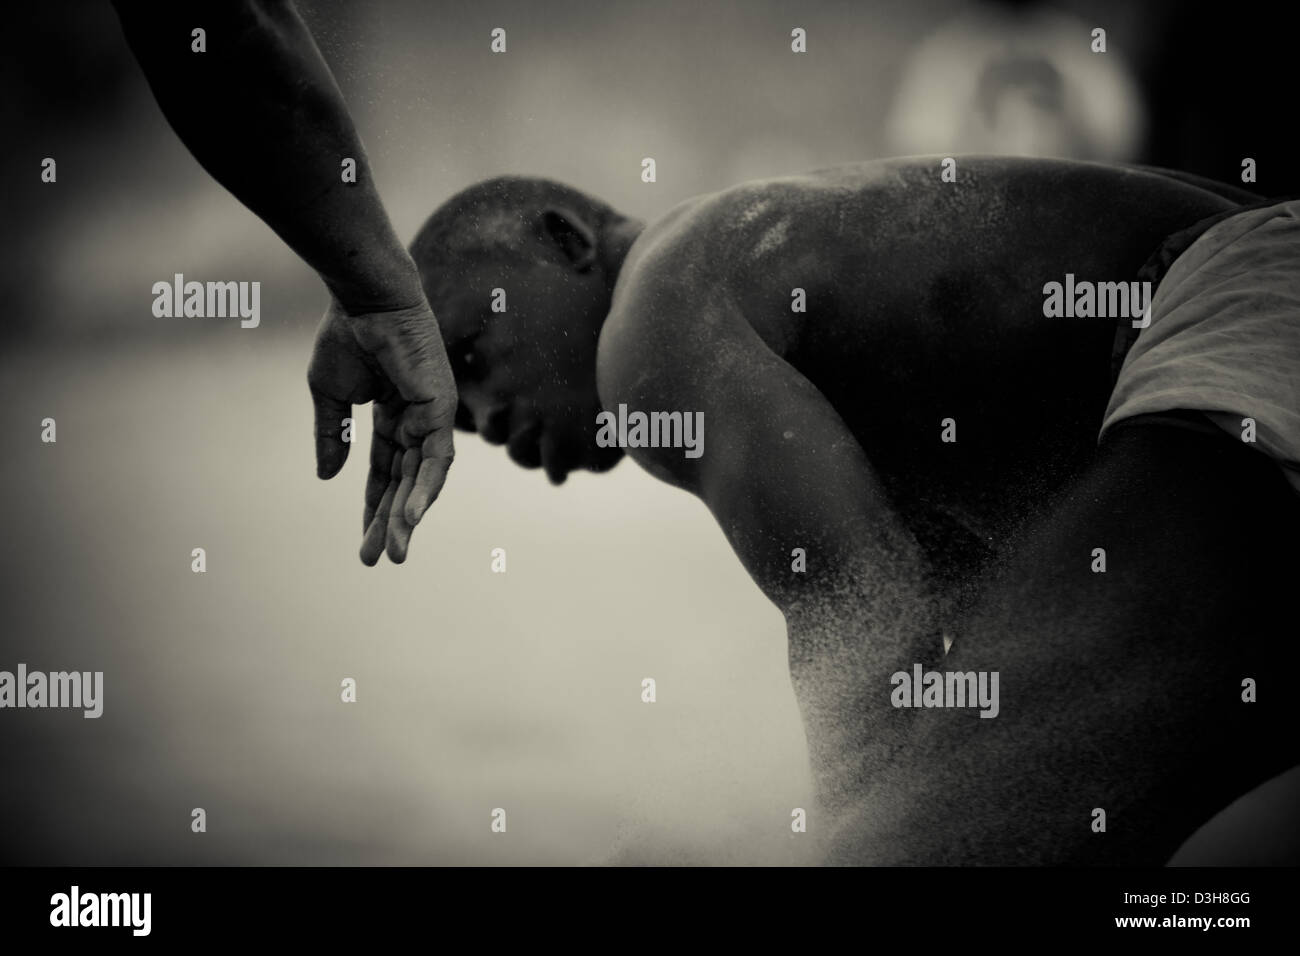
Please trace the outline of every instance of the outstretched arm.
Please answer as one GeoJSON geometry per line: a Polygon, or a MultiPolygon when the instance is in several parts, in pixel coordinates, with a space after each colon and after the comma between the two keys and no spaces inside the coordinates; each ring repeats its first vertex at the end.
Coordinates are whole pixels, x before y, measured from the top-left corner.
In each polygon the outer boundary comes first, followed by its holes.
{"type": "Polygon", "coordinates": [[[318,474],[325,479],[339,472],[349,451],[341,431],[354,403],[376,401],[376,435],[367,490],[365,562],[373,565],[386,543],[392,560],[402,561],[411,529],[440,490],[453,455],[452,424],[458,400],[438,327],[426,302],[416,268],[394,232],[373,183],[368,161],[337,85],[307,29],[289,0],[199,0],[187,3],[114,0],[125,34],[167,119],[202,166],[272,228],[321,275],[334,300],[319,333],[308,376],[315,407],[318,474]],[[356,162],[356,183],[344,183],[341,169],[347,158],[356,162]],[[204,30],[204,52],[194,51],[192,30],[204,30]]]}

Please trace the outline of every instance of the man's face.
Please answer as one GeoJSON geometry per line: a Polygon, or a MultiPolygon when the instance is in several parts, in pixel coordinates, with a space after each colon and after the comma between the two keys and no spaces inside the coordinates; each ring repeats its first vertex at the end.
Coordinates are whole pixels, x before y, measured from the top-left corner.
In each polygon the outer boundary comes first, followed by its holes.
{"type": "Polygon", "coordinates": [[[558,485],[573,469],[608,470],[621,458],[621,450],[596,446],[596,417],[601,409],[595,386],[596,350],[599,331],[609,307],[610,296],[604,275],[597,269],[579,273],[558,263],[485,261],[457,267],[455,275],[441,276],[442,286],[451,290],[440,302],[433,303],[459,389],[458,427],[479,433],[491,444],[504,444],[511,459],[525,468],[544,468],[550,480],[558,485]]]}

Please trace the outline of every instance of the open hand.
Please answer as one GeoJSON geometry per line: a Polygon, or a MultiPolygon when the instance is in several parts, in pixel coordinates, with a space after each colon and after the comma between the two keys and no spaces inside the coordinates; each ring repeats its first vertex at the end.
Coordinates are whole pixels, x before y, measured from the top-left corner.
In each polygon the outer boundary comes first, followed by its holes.
{"type": "Polygon", "coordinates": [[[363,524],[362,562],[373,567],[385,549],[396,564],[405,560],[412,530],[440,492],[454,456],[453,429],[457,400],[455,383],[436,321],[427,303],[391,311],[351,315],[333,300],[319,327],[308,372],[308,382],[314,405],[318,477],[329,479],[339,472],[346,460],[351,442],[343,440],[344,420],[350,417],[353,405],[374,402],[374,424],[363,524]]]}

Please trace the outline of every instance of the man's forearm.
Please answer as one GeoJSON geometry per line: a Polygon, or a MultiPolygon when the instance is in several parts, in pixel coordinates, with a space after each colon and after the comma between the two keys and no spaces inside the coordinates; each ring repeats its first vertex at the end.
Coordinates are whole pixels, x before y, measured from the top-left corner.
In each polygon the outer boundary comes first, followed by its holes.
{"type": "Polygon", "coordinates": [[[366,157],[338,86],[301,18],[288,0],[200,0],[186,3],[114,0],[125,34],[168,121],[202,166],[281,236],[315,270],[348,312],[361,313],[413,306],[423,301],[418,272],[391,226],[375,188],[366,157]],[[356,183],[343,182],[343,160],[356,160],[356,183]],[[192,51],[192,30],[204,29],[206,52],[192,51]]]}

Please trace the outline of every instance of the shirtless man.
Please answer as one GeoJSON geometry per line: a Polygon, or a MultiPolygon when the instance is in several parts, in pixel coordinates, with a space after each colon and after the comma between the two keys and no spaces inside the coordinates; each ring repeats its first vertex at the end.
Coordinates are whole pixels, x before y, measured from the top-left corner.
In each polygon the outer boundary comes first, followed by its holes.
{"type": "MultiPolygon", "coordinates": [[[[1275,465],[1295,448],[1287,404],[1264,389],[1242,387],[1244,410],[1217,393],[1155,408],[1143,378],[1168,350],[1162,335],[1140,337],[1113,391],[1110,373],[1115,321],[1044,317],[1043,285],[1069,275],[1100,282],[1132,279],[1157,245],[1169,259],[1191,236],[1160,246],[1169,234],[1236,209],[1234,190],[1148,172],[1072,163],[959,159],[957,182],[942,182],[935,160],[876,163],[740,187],[683,204],[648,229],[581,193],[538,180],[494,180],[453,198],[424,227],[409,256],[395,239],[340,92],[288,0],[201,0],[189,5],[116,0],[125,34],[171,123],[199,161],[318,270],[333,296],[310,365],[320,476],[337,474],[349,449],[341,434],[353,403],[376,402],[362,560],[404,560],[412,528],[436,496],[452,460],[452,417],[558,481],[573,467],[610,468],[620,451],[596,445],[598,411],[618,407],[704,413],[708,443],[698,459],[671,448],[632,449],[638,464],[705,500],[748,570],[789,621],[791,677],[803,714],[822,807],[812,822],[832,859],[866,862],[1158,862],[1227,801],[1296,762],[1294,735],[1282,733],[1286,688],[1266,683],[1257,704],[1242,703],[1241,680],[1287,672],[1286,586],[1296,579],[1297,503],[1275,465]],[[1000,673],[998,717],[968,708],[894,708],[891,676],[914,666],[1000,673]],[[1258,414],[1263,456],[1199,414],[1258,414]],[[357,159],[357,185],[340,182],[339,158],[357,159]],[[491,312],[494,288],[508,290],[509,312],[491,312]],[[191,51],[194,25],[207,29],[207,52],[191,51]],[[1096,548],[1106,549],[1107,572],[1094,573],[1096,548]],[[792,312],[793,290],[802,289],[807,311],[792,312]],[[245,131],[232,150],[225,130],[245,131]]],[[[1252,353],[1276,389],[1295,379],[1295,337],[1269,348],[1252,353]]],[[[1159,297],[1196,281],[1175,275],[1200,244],[1175,261],[1154,305],[1150,334],[1184,321],[1175,301],[1165,319],[1159,297]]],[[[1283,295],[1239,295],[1266,318],[1283,295]]]]}
{"type": "MultiPolygon", "coordinates": [[[[592,197],[549,181],[503,177],[468,188],[436,211],[410,246],[450,355],[461,399],[456,421],[557,482],[572,468],[608,469],[619,453],[596,442],[600,410],[703,412],[706,440],[699,458],[672,447],[627,449],[640,466],[704,500],[747,570],[787,619],[791,676],[806,727],[829,859],[881,863],[1161,863],[1217,809],[1300,758],[1294,739],[1271,740],[1281,705],[1242,702],[1242,680],[1277,668],[1291,609],[1284,582],[1296,579],[1300,505],[1277,463],[1193,409],[1266,416],[1267,393],[1256,409],[1190,404],[1113,420],[1097,443],[1108,399],[1133,388],[1111,377],[1113,349],[1142,317],[1046,317],[1047,282],[1132,282],[1158,247],[1171,259],[1213,218],[1237,211],[1245,193],[1178,174],[1064,161],[958,158],[956,182],[943,182],[939,158],[872,162],[739,186],[682,203],[646,229],[592,197]],[[894,707],[891,676],[922,669],[1000,674],[1000,702],[995,720],[967,707],[894,707]],[[491,310],[498,288],[509,298],[506,313],[491,310]]],[[[1294,328],[1283,361],[1298,369],[1294,328]]],[[[402,500],[395,481],[378,511],[402,500]]]]}

